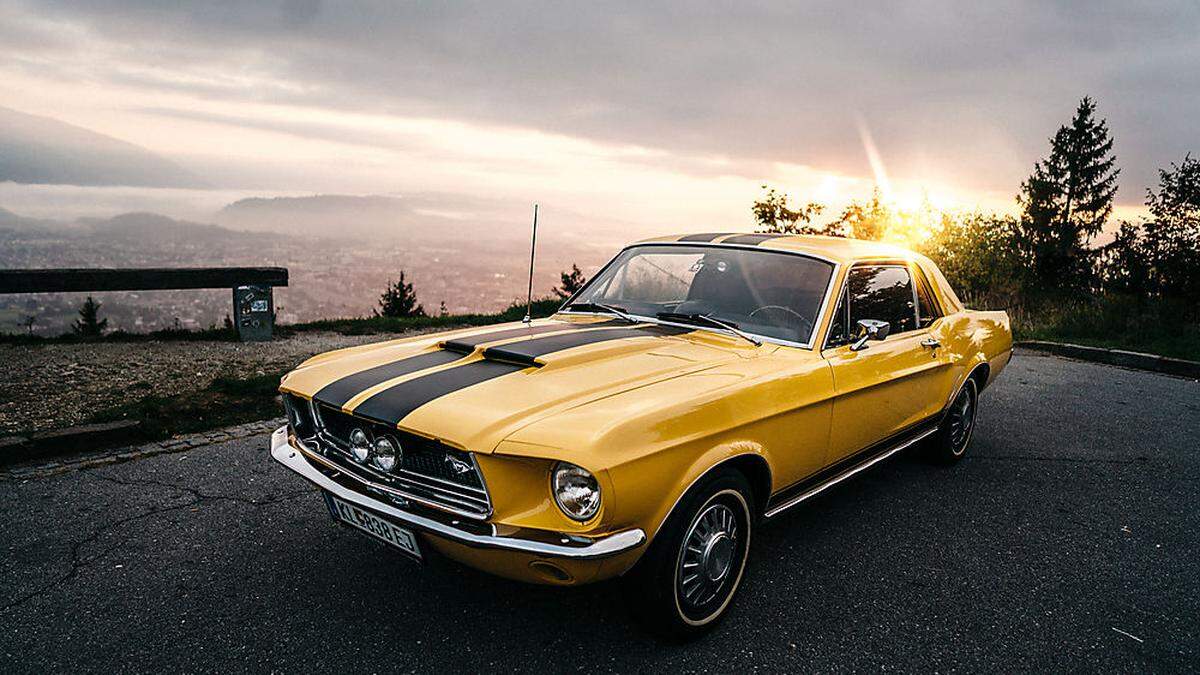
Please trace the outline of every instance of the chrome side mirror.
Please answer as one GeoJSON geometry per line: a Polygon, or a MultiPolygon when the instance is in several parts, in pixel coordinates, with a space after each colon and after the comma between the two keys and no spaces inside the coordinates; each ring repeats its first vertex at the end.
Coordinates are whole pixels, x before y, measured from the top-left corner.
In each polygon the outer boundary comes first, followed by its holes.
{"type": "Polygon", "coordinates": [[[866,349],[868,341],[882,341],[887,337],[890,331],[890,324],[886,321],[867,319],[857,321],[856,339],[851,346],[851,351],[860,351],[866,349]]]}

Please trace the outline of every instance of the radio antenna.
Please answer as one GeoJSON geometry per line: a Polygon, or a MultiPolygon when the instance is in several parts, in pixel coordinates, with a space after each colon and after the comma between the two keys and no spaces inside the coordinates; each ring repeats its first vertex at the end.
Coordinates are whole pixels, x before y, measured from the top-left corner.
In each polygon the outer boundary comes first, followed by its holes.
{"type": "Polygon", "coordinates": [[[532,291],[536,245],[537,226],[538,216],[538,204],[534,204],[532,236],[529,274],[527,296],[527,311],[522,321],[527,324],[531,323],[532,303],[532,291]]]}

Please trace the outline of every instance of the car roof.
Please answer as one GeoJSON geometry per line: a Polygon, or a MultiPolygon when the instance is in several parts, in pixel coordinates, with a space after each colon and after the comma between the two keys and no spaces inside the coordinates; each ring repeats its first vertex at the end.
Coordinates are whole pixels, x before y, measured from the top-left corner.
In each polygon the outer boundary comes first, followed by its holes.
{"type": "Polygon", "coordinates": [[[642,240],[635,243],[668,243],[752,246],[759,248],[799,252],[831,260],[838,263],[847,263],[863,260],[894,259],[920,259],[924,257],[905,248],[880,242],[829,236],[805,235],[756,234],[733,232],[701,233],[671,235],[642,240]]]}

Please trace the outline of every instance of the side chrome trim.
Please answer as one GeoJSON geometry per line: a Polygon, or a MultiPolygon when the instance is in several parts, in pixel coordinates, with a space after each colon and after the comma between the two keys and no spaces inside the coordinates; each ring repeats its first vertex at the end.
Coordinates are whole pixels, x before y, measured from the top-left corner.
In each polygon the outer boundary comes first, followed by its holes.
{"type": "Polygon", "coordinates": [[[939,428],[935,426],[885,451],[862,463],[855,465],[843,473],[833,476],[783,503],[766,511],[762,517],[770,518],[808,499],[840,482],[909,447],[935,433],[939,428]]]}
{"type": "Polygon", "coordinates": [[[498,535],[492,527],[490,535],[471,532],[416,514],[408,512],[343,486],[320,472],[307,461],[304,453],[290,444],[286,425],[274,432],[271,437],[271,455],[273,459],[324,491],[329,492],[341,499],[383,515],[405,526],[470,547],[505,550],[545,557],[579,560],[589,560],[609,557],[634,549],[647,539],[644,531],[637,528],[623,531],[602,537],[590,538],[572,534],[545,532],[546,538],[554,538],[558,543],[530,538],[498,535]]]}

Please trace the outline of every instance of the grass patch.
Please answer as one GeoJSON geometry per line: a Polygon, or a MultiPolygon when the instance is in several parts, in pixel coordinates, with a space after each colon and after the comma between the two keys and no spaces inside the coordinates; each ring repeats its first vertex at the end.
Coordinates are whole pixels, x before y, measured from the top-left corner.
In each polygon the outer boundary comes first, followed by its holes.
{"type": "Polygon", "coordinates": [[[136,420],[140,422],[137,435],[147,441],[161,440],[176,435],[194,433],[282,416],[282,410],[277,391],[284,370],[246,378],[219,377],[204,389],[170,396],[147,396],[133,403],[98,411],[89,419],[88,423],[136,420]]]}
{"type": "Polygon", "coordinates": [[[1196,361],[1200,361],[1200,318],[1195,307],[1184,302],[1114,295],[1092,298],[1043,300],[1011,311],[1016,339],[1066,342],[1098,347],[1122,349],[1196,361]]]}

